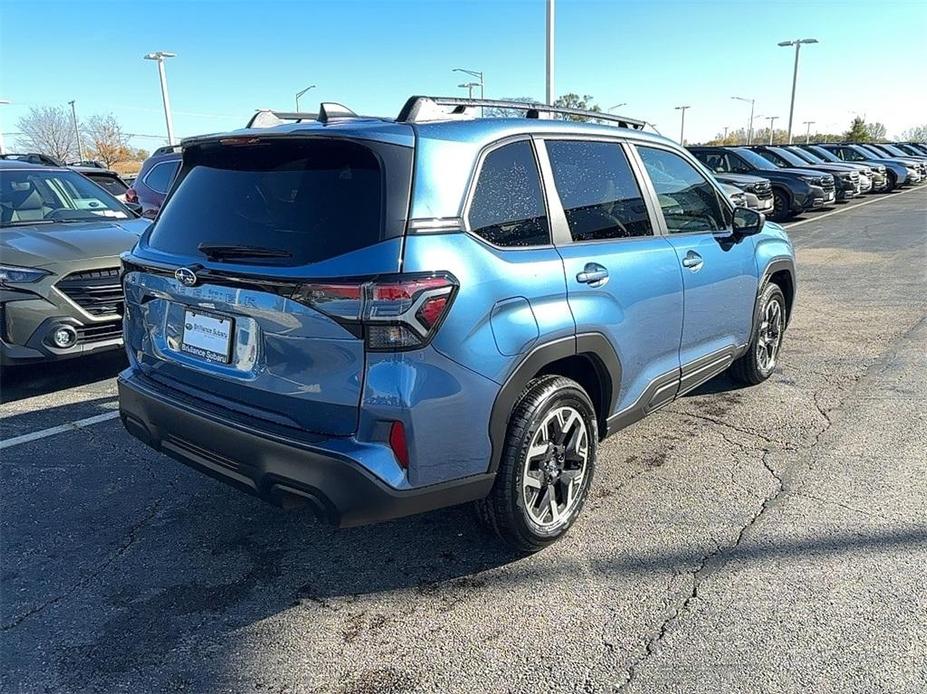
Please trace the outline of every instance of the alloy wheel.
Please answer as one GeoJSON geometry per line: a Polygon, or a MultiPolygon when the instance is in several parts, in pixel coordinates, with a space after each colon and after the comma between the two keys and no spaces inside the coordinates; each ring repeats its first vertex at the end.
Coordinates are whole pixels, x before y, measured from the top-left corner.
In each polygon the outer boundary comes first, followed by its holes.
{"type": "Polygon", "coordinates": [[[571,406],[556,407],[547,414],[535,433],[529,447],[522,477],[522,490],[526,511],[533,522],[545,529],[552,528],[567,521],[579,503],[586,474],[589,454],[589,441],[586,423],[578,411],[571,406]]]}
{"type": "Polygon", "coordinates": [[[757,356],[757,362],[760,369],[765,372],[771,371],[775,366],[778,353],[781,343],[783,331],[783,312],[781,303],[776,298],[767,303],[763,315],[763,319],[759,327],[756,344],[757,356]]]}

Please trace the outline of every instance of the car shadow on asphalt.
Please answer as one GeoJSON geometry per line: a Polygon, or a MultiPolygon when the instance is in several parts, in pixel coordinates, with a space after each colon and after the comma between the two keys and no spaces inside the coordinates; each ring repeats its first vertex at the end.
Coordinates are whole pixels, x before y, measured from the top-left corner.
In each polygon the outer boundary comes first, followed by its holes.
{"type": "Polygon", "coordinates": [[[113,378],[128,365],[122,349],[102,354],[60,361],[23,365],[3,368],[2,377],[0,381],[0,404],[17,401],[27,398],[85,385],[113,378]]]}

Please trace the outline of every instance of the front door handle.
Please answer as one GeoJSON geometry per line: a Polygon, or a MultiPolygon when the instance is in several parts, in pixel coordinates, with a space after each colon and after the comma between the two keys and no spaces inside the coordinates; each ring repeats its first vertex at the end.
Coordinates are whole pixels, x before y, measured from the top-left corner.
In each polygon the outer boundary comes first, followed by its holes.
{"type": "Polygon", "coordinates": [[[588,263],[584,266],[584,270],[576,275],[576,282],[588,284],[593,287],[599,287],[605,284],[608,280],[609,274],[607,268],[597,263],[588,263]]]}
{"type": "Polygon", "coordinates": [[[682,260],[682,265],[687,268],[693,271],[696,271],[702,267],[703,263],[703,258],[697,253],[690,250],[682,260]]]}

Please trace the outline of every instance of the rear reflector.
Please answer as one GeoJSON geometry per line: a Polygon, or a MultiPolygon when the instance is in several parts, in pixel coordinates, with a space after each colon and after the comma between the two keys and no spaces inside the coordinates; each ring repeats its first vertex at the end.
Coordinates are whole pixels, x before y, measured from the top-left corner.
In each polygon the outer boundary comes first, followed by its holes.
{"type": "Polygon", "coordinates": [[[397,460],[402,468],[408,469],[409,459],[405,432],[403,423],[399,421],[395,421],[391,424],[389,436],[389,444],[397,460]]]}

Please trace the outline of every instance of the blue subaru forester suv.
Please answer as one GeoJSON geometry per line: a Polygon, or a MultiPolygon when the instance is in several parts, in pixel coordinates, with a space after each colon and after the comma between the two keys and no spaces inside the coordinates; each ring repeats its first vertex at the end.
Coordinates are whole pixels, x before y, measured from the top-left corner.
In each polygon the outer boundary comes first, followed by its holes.
{"type": "Polygon", "coordinates": [[[539,550],[565,533],[578,516],[592,481],[599,442],[728,368],[743,382],[758,384],[773,372],[796,293],[792,245],[783,230],[749,209],[733,209],[712,176],[686,151],[626,118],[522,104],[517,118],[476,118],[476,107],[506,103],[413,96],[396,119],[361,118],[335,104],[323,104],[319,114],[265,114],[272,125],[185,140],[182,165],[165,205],[133,251],[124,256],[125,336],[130,365],[119,378],[121,420],[134,437],[183,462],[282,506],[308,505],[324,520],[348,527],[475,500],[481,518],[506,541],[525,551],[539,550]]]}

